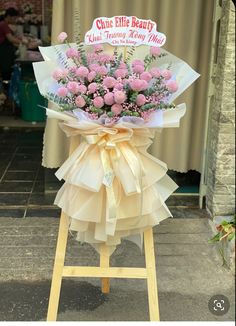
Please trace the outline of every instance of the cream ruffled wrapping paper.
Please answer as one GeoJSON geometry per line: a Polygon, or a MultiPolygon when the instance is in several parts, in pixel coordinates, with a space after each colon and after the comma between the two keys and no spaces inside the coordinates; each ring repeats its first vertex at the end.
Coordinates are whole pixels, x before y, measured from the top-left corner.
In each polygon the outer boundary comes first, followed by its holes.
{"type": "MultiPolygon", "coordinates": [[[[158,224],[163,220],[172,216],[164,201],[179,187],[167,176],[167,165],[146,152],[152,141],[155,130],[170,127],[179,127],[180,118],[186,113],[185,104],[181,104],[174,109],[162,110],[154,112],[150,121],[145,123],[141,119],[125,117],[121,118],[116,125],[110,126],[103,125],[97,121],[87,119],[83,112],[79,110],[75,110],[70,114],[47,109],[48,118],[54,118],[64,121],[59,124],[68,137],[80,135],[82,140],[80,144],[56,173],[57,178],[66,180],[56,196],[55,202],[70,218],[70,229],[77,232],[77,240],[90,243],[99,251],[99,244],[104,243],[110,247],[110,254],[124,237],[137,243],[141,243],[143,231],[158,224]]],[[[158,60],[158,67],[170,69],[176,77],[180,89],[171,96],[170,103],[200,76],[184,62],[162,49],[160,50],[168,54],[158,60]]],[[[55,48],[63,49],[66,45],[61,45],[54,47],[40,48],[45,61],[33,64],[37,81],[41,94],[45,95],[48,90],[52,90],[53,81],[51,76],[54,69],[59,65],[55,48]]],[[[143,59],[149,49],[141,46],[136,49],[134,57],[143,59]]]]}

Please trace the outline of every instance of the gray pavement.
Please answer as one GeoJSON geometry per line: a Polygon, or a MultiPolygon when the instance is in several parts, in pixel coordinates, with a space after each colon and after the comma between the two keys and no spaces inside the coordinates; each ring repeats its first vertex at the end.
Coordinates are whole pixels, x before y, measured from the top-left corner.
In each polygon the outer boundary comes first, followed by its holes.
{"type": "MultiPolygon", "coordinates": [[[[190,219],[186,218],[167,219],[154,228],[154,233],[159,300],[161,320],[166,321],[216,321],[234,321],[234,277],[232,272],[222,267],[222,262],[214,246],[208,244],[207,240],[212,236],[208,218],[203,216],[202,210],[194,216],[202,216],[190,219]],[[227,314],[220,316],[213,315],[208,308],[208,301],[215,294],[222,294],[229,298],[231,306],[227,314]]],[[[20,219],[14,218],[0,218],[0,321],[14,321],[45,320],[46,316],[59,219],[42,217],[20,219]]],[[[109,321],[148,320],[148,307],[146,282],[142,280],[115,279],[111,281],[111,291],[108,296],[101,293],[99,279],[63,279],[58,319],[63,321],[102,320],[109,321]]],[[[70,234],[66,260],[66,265],[98,265],[99,257],[95,250],[88,245],[79,245],[70,234]]],[[[111,266],[123,266],[140,267],[144,266],[144,257],[138,247],[128,241],[123,241],[112,256],[111,261],[111,266]]],[[[181,213],[186,216],[186,209],[181,213]]]]}

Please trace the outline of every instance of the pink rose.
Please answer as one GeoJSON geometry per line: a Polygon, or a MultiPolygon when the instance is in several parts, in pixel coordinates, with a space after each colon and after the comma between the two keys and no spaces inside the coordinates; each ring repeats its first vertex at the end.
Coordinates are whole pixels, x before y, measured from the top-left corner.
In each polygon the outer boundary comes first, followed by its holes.
{"type": "Polygon", "coordinates": [[[65,78],[68,76],[69,70],[67,69],[62,69],[62,77],[65,78]]]}
{"type": "Polygon", "coordinates": [[[97,83],[92,83],[88,85],[88,90],[90,94],[95,93],[96,92],[98,87],[97,83]]]}
{"type": "Polygon", "coordinates": [[[69,48],[66,52],[67,57],[70,58],[74,58],[78,57],[78,51],[74,48],[69,48]]]}
{"type": "Polygon", "coordinates": [[[136,59],[132,61],[132,66],[139,65],[145,66],[144,65],[144,61],[137,59],[136,59]]]}
{"type": "Polygon", "coordinates": [[[172,80],[168,80],[166,84],[167,89],[172,93],[176,92],[178,89],[178,85],[176,81],[172,80]]]}
{"type": "Polygon", "coordinates": [[[115,115],[119,115],[122,111],[122,106],[119,104],[113,104],[111,108],[111,110],[115,115]]]}
{"type": "Polygon", "coordinates": [[[67,33],[63,32],[61,32],[58,36],[57,38],[60,43],[62,43],[66,40],[68,36],[67,33]]]}
{"type": "Polygon", "coordinates": [[[117,82],[114,87],[114,90],[123,90],[124,86],[122,83],[117,82]]]}
{"type": "Polygon", "coordinates": [[[99,52],[103,51],[103,46],[100,44],[94,44],[93,46],[94,52],[99,52]]]}
{"type": "Polygon", "coordinates": [[[127,65],[123,62],[121,62],[119,66],[119,69],[127,69],[127,65]]]}
{"type": "Polygon", "coordinates": [[[105,94],[104,99],[104,101],[106,105],[110,105],[114,104],[114,96],[112,92],[107,92],[109,93],[105,94]]]}
{"type": "Polygon", "coordinates": [[[82,66],[77,69],[76,70],[76,75],[79,77],[83,78],[87,77],[87,76],[89,72],[89,71],[86,67],[82,66]]]}
{"type": "Polygon", "coordinates": [[[170,70],[165,69],[165,71],[164,69],[161,73],[162,77],[164,77],[165,80],[169,80],[172,76],[172,74],[170,70]]]}
{"type": "Polygon", "coordinates": [[[57,95],[60,97],[65,97],[68,93],[68,89],[65,87],[60,87],[57,91],[57,95]]]}
{"type": "Polygon", "coordinates": [[[159,47],[152,46],[151,48],[150,46],[150,53],[152,56],[156,56],[155,57],[160,55],[161,51],[159,47]]]}
{"type": "Polygon", "coordinates": [[[97,63],[93,63],[89,65],[89,69],[92,71],[96,71],[99,66],[97,63]]]}
{"type": "Polygon", "coordinates": [[[144,72],[144,66],[142,65],[137,65],[139,64],[135,65],[132,67],[134,73],[140,74],[144,72]]]}
{"type": "Polygon", "coordinates": [[[161,73],[159,68],[157,68],[155,67],[151,69],[150,72],[153,77],[158,78],[161,76],[161,73]]]}
{"type": "Polygon", "coordinates": [[[75,102],[76,106],[81,108],[85,106],[86,104],[86,102],[83,97],[79,95],[79,96],[76,97],[75,102]]]}
{"type": "Polygon", "coordinates": [[[137,91],[141,91],[147,89],[148,85],[148,83],[144,80],[134,79],[136,80],[133,80],[129,83],[132,90],[137,91]]]}
{"type": "Polygon", "coordinates": [[[144,72],[140,75],[140,79],[145,80],[148,82],[152,79],[152,75],[148,72],[144,72]]]}
{"type": "Polygon", "coordinates": [[[70,81],[69,83],[68,81],[67,88],[68,89],[70,93],[74,94],[78,93],[79,89],[79,84],[76,82],[70,81]]]}
{"type": "Polygon", "coordinates": [[[146,97],[142,94],[138,94],[137,98],[136,99],[136,104],[139,106],[141,106],[145,104],[146,102],[146,97]]]}
{"type": "Polygon", "coordinates": [[[95,71],[91,71],[91,73],[90,71],[87,77],[87,78],[89,82],[93,81],[96,76],[96,72],[95,71]]]}
{"type": "Polygon", "coordinates": [[[107,74],[108,72],[107,68],[104,66],[99,66],[96,70],[96,71],[98,74],[103,76],[107,74]]]}
{"type": "Polygon", "coordinates": [[[78,86],[78,92],[83,93],[81,94],[85,94],[87,90],[87,87],[86,86],[81,84],[81,85],[78,86]]]}
{"type": "Polygon", "coordinates": [[[120,78],[118,77],[122,78],[125,78],[128,73],[128,71],[125,67],[125,69],[117,69],[114,74],[116,78],[120,78]]]}
{"type": "Polygon", "coordinates": [[[63,78],[63,70],[58,68],[59,69],[54,70],[52,75],[55,80],[59,80],[63,78]]]}
{"type": "Polygon", "coordinates": [[[96,108],[100,108],[104,106],[104,101],[102,97],[100,96],[98,96],[94,98],[93,103],[96,108]]]}
{"type": "Polygon", "coordinates": [[[106,77],[105,79],[104,77],[103,84],[103,85],[107,87],[108,88],[112,88],[114,87],[116,82],[115,78],[111,77],[106,77]]]}
{"type": "Polygon", "coordinates": [[[114,96],[114,98],[115,102],[119,104],[124,103],[124,102],[126,99],[126,94],[122,91],[115,91],[114,96]]]}

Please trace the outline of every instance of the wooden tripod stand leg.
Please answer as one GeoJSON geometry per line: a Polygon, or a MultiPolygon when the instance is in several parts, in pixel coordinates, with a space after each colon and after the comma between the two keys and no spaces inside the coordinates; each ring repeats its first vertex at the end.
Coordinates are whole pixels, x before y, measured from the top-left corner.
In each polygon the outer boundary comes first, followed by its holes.
{"type": "MultiPolygon", "coordinates": [[[[110,259],[109,251],[109,247],[104,244],[103,243],[100,247],[100,267],[109,267],[109,257],[110,259]]],[[[109,278],[102,278],[102,293],[107,294],[110,292],[110,282],[109,278]]]]}
{"type": "Polygon", "coordinates": [[[62,212],[61,215],[58,235],[56,251],[54,265],[52,280],[50,293],[48,310],[47,321],[56,321],[58,309],[60,294],[62,278],[63,269],[64,265],[66,250],[68,236],[69,222],[69,217],[62,212]]]}
{"type": "Polygon", "coordinates": [[[144,232],[144,236],[145,256],[146,263],[147,277],[148,296],[149,304],[149,308],[150,320],[153,321],[160,321],[159,309],[158,296],[157,284],[156,275],[155,256],[154,245],[153,236],[153,232],[152,227],[144,232]]]}

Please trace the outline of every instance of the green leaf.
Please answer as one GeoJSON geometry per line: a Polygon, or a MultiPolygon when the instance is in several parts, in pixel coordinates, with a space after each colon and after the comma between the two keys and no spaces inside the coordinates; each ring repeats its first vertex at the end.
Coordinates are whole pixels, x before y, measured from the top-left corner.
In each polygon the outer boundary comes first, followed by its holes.
{"type": "Polygon", "coordinates": [[[230,241],[234,239],[235,237],[235,232],[228,235],[228,240],[230,241]]]}
{"type": "Polygon", "coordinates": [[[220,241],[221,234],[219,233],[217,233],[214,237],[208,240],[208,242],[209,244],[214,243],[218,241],[220,241]]]}

